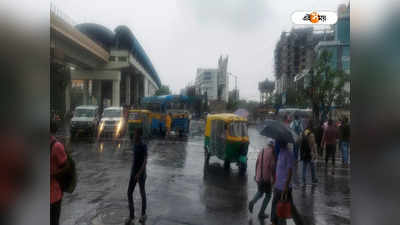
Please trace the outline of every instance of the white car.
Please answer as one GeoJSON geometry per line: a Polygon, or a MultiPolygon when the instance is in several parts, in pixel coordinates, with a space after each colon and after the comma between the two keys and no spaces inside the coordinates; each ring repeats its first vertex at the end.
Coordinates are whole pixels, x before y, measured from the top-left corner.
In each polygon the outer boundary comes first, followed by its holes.
{"type": "Polygon", "coordinates": [[[125,132],[126,125],[126,121],[122,107],[108,107],[104,109],[101,120],[99,126],[99,136],[110,135],[117,138],[122,136],[125,132]]]}
{"type": "Polygon", "coordinates": [[[73,116],[71,120],[70,133],[72,138],[76,136],[77,134],[84,133],[88,134],[91,136],[95,137],[96,133],[97,133],[97,129],[99,122],[99,115],[98,106],[84,105],[75,108],[73,116]]]}

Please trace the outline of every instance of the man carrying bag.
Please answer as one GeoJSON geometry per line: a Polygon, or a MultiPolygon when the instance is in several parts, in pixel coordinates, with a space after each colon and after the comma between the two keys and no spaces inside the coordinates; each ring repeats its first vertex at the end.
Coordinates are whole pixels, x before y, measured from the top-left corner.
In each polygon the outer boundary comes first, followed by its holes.
{"type": "Polygon", "coordinates": [[[264,219],[269,216],[265,214],[265,210],[270,200],[272,192],[272,185],[274,181],[275,162],[274,149],[274,144],[272,141],[268,144],[268,148],[264,148],[259,154],[256,163],[256,174],[255,179],[257,183],[258,187],[257,192],[253,198],[249,203],[249,211],[252,213],[254,205],[258,200],[262,198],[262,197],[265,192],[265,195],[262,206],[258,215],[259,219],[264,219]]]}
{"type": "MultiPolygon", "coordinates": [[[[51,225],[58,225],[61,211],[61,204],[63,196],[63,192],[72,193],[76,186],[76,171],[75,164],[71,157],[67,154],[64,148],[64,145],[60,142],[52,135],[50,139],[50,198],[51,207],[50,208],[50,217],[51,225]]],[[[55,129],[51,128],[51,133],[55,134],[55,129]]]]}
{"type": "Polygon", "coordinates": [[[288,218],[293,218],[296,225],[304,225],[303,221],[296,208],[293,201],[292,194],[292,186],[291,181],[294,165],[294,160],[293,153],[287,149],[287,142],[278,140],[277,141],[280,147],[280,151],[276,167],[276,180],[274,184],[274,196],[272,201],[271,216],[271,225],[278,225],[285,221],[288,218]]]}

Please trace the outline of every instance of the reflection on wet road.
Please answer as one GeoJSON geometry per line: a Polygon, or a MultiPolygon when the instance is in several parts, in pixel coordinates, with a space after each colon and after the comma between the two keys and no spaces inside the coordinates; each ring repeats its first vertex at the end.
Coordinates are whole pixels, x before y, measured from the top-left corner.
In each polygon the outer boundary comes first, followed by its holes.
{"type": "MultiPolygon", "coordinates": [[[[187,224],[191,225],[204,224],[210,225],[233,224],[261,224],[256,217],[260,204],[256,205],[252,216],[247,209],[247,204],[256,191],[256,185],[254,181],[254,169],[257,152],[268,140],[264,137],[258,135],[256,129],[250,128],[249,132],[251,145],[249,150],[248,173],[245,177],[239,176],[237,165],[232,164],[230,171],[225,171],[222,160],[212,157],[208,166],[204,164],[203,139],[201,131],[185,140],[165,140],[155,139],[148,143],[149,155],[146,185],[148,204],[148,219],[146,223],[152,225],[187,224]]],[[[76,162],[79,176],[77,188],[73,194],[66,194],[63,201],[61,225],[84,224],[90,225],[113,224],[122,224],[128,215],[127,190],[132,159],[132,147],[129,139],[124,139],[117,142],[106,141],[90,143],[83,139],[71,143],[69,147],[76,162]]],[[[319,167],[316,172],[320,181],[318,185],[295,186],[294,197],[297,207],[303,216],[307,224],[329,225],[340,224],[350,224],[350,206],[351,196],[349,188],[350,174],[349,169],[337,168],[335,174],[325,173],[323,167],[319,167]]],[[[135,210],[140,210],[140,200],[139,190],[134,191],[135,210]]],[[[265,212],[270,213],[270,205],[265,212]]],[[[302,169],[299,163],[298,172],[302,169]]],[[[289,220],[287,224],[295,224],[289,220]]],[[[269,224],[268,218],[264,223],[269,224]]]]}

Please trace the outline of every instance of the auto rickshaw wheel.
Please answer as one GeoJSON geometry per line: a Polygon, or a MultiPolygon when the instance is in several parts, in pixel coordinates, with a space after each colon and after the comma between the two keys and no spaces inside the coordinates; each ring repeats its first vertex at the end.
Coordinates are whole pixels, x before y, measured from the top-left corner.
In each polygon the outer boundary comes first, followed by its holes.
{"type": "Polygon", "coordinates": [[[210,155],[207,149],[205,148],[204,150],[205,162],[208,166],[209,163],[210,155]]]}
{"type": "Polygon", "coordinates": [[[240,175],[245,175],[247,169],[247,165],[244,163],[239,163],[239,171],[240,175]]]}
{"type": "Polygon", "coordinates": [[[225,169],[229,170],[230,168],[230,162],[227,160],[225,160],[224,163],[224,169],[225,169]]]}

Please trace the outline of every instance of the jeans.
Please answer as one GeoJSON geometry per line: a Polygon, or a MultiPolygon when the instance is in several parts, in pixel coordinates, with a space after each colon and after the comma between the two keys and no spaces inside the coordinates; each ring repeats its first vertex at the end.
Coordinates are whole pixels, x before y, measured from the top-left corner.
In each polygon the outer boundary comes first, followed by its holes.
{"type": "MultiPolygon", "coordinates": [[[[280,190],[275,188],[274,190],[274,194],[272,203],[271,216],[271,222],[277,225],[281,224],[281,220],[282,221],[285,219],[278,218],[276,212],[276,208],[277,204],[281,198],[283,191],[280,190]]],[[[302,225],[304,224],[302,219],[297,210],[293,202],[292,193],[292,189],[289,189],[288,192],[288,200],[290,201],[291,205],[291,211],[292,217],[296,225],[302,225]]]]}
{"type": "MultiPolygon", "coordinates": [[[[129,183],[128,191],[127,196],[128,194],[128,199],[130,214],[130,218],[133,219],[135,218],[134,207],[133,196],[133,192],[135,188],[137,181],[135,178],[136,174],[132,169],[130,180],[129,183]]],[[[145,185],[146,175],[144,174],[142,174],[138,180],[139,181],[140,193],[142,201],[142,215],[145,215],[146,207],[146,200],[145,185]]]]}
{"type": "Polygon", "coordinates": [[[334,168],[335,164],[335,158],[336,148],[336,144],[327,144],[326,147],[325,164],[327,169],[329,158],[332,158],[332,164],[334,168]]]}
{"type": "Polygon", "coordinates": [[[264,184],[266,185],[264,186],[259,183],[258,184],[258,188],[257,192],[254,196],[252,200],[250,202],[251,205],[254,205],[258,200],[262,198],[262,197],[265,192],[265,196],[259,214],[263,215],[268,204],[271,198],[272,192],[272,187],[270,182],[264,184]]]}
{"type": "Polygon", "coordinates": [[[344,164],[348,164],[348,151],[349,143],[345,141],[342,141],[340,146],[342,154],[342,159],[344,163],[344,164]]]}
{"type": "Polygon", "coordinates": [[[314,162],[311,160],[303,160],[303,183],[307,183],[306,182],[307,167],[309,166],[311,170],[312,181],[316,181],[315,170],[314,162]]]}
{"type": "Polygon", "coordinates": [[[59,221],[61,210],[61,199],[60,201],[53,203],[50,206],[50,224],[53,225],[59,225],[59,221]]]}
{"type": "Polygon", "coordinates": [[[298,149],[298,144],[294,143],[296,144],[293,144],[293,148],[294,152],[293,150],[295,161],[299,160],[298,159],[298,151],[299,147],[298,149]]]}

